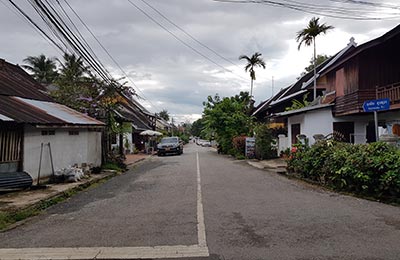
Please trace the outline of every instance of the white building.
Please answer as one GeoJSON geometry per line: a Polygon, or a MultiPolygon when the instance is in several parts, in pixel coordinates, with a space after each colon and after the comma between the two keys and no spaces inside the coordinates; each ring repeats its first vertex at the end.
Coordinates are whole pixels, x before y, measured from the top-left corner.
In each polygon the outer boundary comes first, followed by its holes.
{"type": "Polygon", "coordinates": [[[40,177],[50,176],[54,171],[75,165],[80,166],[84,165],[95,166],[101,166],[101,130],[104,126],[104,123],[76,111],[63,105],[56,103],[44,93],[45,89],[35,81],[23,70],[19,66],[11,64],[0,59],[0,180],[3,173],[18,172],[24,171],[30,175],[33,179],[37,179],[39,171],[39,164],[41,164],[40,171],[40,177]]]}

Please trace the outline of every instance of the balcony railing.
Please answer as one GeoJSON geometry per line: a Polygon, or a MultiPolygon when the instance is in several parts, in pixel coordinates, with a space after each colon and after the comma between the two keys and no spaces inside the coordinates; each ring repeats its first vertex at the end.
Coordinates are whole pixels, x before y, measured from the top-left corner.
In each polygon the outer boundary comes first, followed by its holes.
{"type": "Polygon", "coordinates": [[[391,105],[398,104],[400,104],[400,82],[399,82],[397,83],[396,83],[388,85],[382,87],[378,87],[376,91],[376,95],[378,99],[385,98],[389,98],[391,103],[391,105]]]}
{"type": "Polygon", "coordinates": [[[376,98],[376,90],[374,89],[370,89],[368,90],[358,90],[346,95],[342,96],[336,97],[336,101],[334,109],[335,116],[339,116],[353,114],[362,112],[363,110],[362,106],[363,106],[364,101],[374,99],[376,98]]]}

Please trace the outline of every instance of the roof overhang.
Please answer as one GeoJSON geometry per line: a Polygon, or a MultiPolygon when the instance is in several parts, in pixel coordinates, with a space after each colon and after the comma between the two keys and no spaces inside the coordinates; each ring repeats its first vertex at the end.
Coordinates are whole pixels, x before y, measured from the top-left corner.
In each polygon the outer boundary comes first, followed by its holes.
{"type": "Polygon", "coordinates": [[[283,112],[274,114],[274,116],[279,117],[288,116],[298,114],[305,113],[309,111],[312,111],[327,108],[334,106],[334,104],[321,104],[323,105],[308,106],[300,109],[288,111],[283,112]]]}

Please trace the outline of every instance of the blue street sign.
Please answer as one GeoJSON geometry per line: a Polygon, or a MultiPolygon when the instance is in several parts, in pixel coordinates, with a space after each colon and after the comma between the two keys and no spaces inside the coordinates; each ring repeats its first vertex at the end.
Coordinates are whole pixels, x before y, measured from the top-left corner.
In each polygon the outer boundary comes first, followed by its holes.
{"type": "Polygon", "coordinates": [[[388,98],[383,98],[385,99],[368,100],[364,102],[363,107],[364,112],[372,112],[376,111],[389,110],[390,108],[390,99],[388,98]]]}

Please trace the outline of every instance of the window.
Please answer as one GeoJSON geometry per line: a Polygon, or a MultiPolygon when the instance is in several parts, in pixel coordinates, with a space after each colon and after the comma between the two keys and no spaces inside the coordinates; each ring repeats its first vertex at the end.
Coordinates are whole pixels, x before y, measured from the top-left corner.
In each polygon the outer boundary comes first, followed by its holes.
{"type": "Polygon", "coordinates": [[[55,135],[55,130],[42,130],[41,133],[41,135],[55,135]]]}
{"type": "Polygon", "coordinates": [[[70,130],[69,133],[69,135],[79,135],[79,131],[77,130],[70,130]]]}

